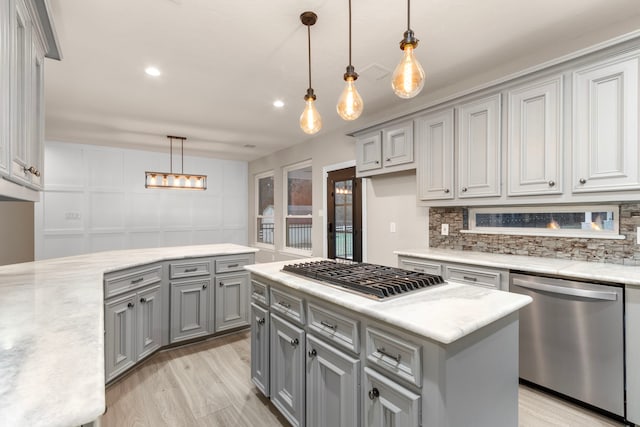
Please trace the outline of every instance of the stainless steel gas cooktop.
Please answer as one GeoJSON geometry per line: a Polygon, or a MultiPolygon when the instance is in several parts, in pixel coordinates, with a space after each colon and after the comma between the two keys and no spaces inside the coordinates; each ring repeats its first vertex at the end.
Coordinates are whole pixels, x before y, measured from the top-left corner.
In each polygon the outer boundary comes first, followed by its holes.
{"type": "Polygon", "coordinates": [[[364,263],[341,263],[333,261],[324,260],[285,265],[282,270],[284,271],[342,287],[375,299],[382,299],[424,289],[431,286],[445,283],[441,276],[428,274],[379,265],[364,263]]]}

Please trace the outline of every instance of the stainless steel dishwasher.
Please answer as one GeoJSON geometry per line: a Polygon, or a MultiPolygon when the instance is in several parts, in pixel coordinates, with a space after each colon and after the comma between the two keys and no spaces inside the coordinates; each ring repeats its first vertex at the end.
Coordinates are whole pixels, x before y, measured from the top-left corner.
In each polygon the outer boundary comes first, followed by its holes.
{"type": "Polygon", "coordinates": [[[520,310],[520,323],[519,354],[521,378],[614,414],[624,417],[624,365],[623,288],[613,285],[605,285],[512,273],[510,280],[510,291],[531,296],[534,302],[520,310]]]}

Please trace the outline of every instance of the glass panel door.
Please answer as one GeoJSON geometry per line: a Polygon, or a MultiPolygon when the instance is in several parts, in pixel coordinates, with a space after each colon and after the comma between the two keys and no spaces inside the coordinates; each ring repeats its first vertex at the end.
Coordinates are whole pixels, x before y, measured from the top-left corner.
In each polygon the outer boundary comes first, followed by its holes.
{"type": "Polygon", "coordinates": [[[328,225],[328,257],[334,259],[341,259],[355,261],[362,261],[361,224],[361,201],[359,188],[361,180],[355,178],[355,167],[328,173],[328,225]]]}

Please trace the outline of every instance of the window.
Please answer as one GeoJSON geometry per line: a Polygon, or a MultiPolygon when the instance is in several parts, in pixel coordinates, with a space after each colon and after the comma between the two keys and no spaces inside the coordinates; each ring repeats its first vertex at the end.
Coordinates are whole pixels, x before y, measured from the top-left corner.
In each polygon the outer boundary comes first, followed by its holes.
{"type": "Polygon", "coordinates": [[[287,248],[310,252],[312,248],[311,238],[312,224],[312,170],[310,162],[306,162],[285,168],[284,173],[285,183],[286,187],[285,192],[285,245],[287,248]]]}
{"type": "Polygon", "coordinates": [[[274,179],[273,172],[269,172],[263,174],[257,175],[255,184],[257,199],[256,205],[257,209],[256,217],[257,219],[256,242],[269,245],[274,245],[274,179]]]}
{"type": "Polygon", "coordinates": [[[564,237],[607,238],[611,239],[624,238],[618,234],[619,230],[619,207],[611,205],[595,205],[591,206],[540,206],[501,208],[469,208],[469,226],[466,232],[525,235],[550,235],[564,237]]]}

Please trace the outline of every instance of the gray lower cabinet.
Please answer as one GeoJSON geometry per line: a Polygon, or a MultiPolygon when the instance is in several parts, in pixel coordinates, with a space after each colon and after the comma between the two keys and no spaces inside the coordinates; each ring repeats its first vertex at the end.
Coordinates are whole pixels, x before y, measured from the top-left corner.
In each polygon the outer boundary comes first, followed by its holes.
{"type": "Polygon", "coordinates": [[[137,362],[161,347],[161,311],[162,307],[161,286],[157,284],[143,289],[137,292],[113,298],[105,304],[105,347],[106,351],[105,362],[106,380],[109,381],[132,366],[137,362]]]}
{"type": "Polygon", "coordinates": [[[360,425],[360,394],[359,386],[360,360],[347,355],[311,335],[307,335],[306,392],[306,425],[310,427],[322,427],[326,426],[339,427],[348,427],[360,425]]]}
{"type": "Polygon", "coordinates": [[[364,418],[366,427],[382,427],[386,426],[403,427],[418,427],[420,424],[420,419],[421,397],[384,376],[369,368],[364,367],[364,418]]]}
{"type": "Polygon", "coordinates": [[[269,311],[253,303],[251,305],[251,377],[253,382],[260,391],[267,397],[269,396],[269,336],[270,324],[269,311]]]}
{"type": "Polygon", "coordinates": [[[286,321],[272,313],[270,329],[270,393],[272,403],[294,427],[300,427],[305,425],[305,334],[304,330],[286,321]]]}
{"type": "Polygon", "coordinates": [[[170,342],[172,343],[207,335],[209,334],[209,323],[210,291],[211,279],[205,278],[170,283],[171,293],[171,311],[170,334],[170,342]]]}
{"type": "Polygon", "coordinates": [[[215,324],[214,331],[219,332],[239,327],[248,325],[249,315],[249,276],[244,272],[242,273],[220,275],[216,276],[215,305],[215,324]]]}

